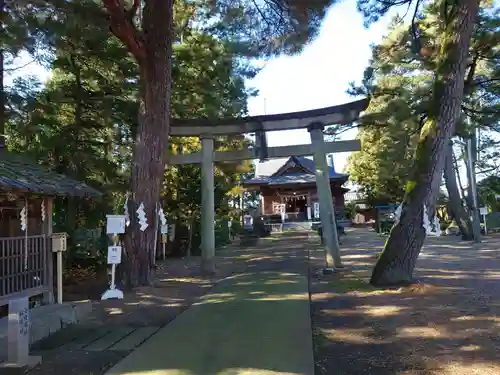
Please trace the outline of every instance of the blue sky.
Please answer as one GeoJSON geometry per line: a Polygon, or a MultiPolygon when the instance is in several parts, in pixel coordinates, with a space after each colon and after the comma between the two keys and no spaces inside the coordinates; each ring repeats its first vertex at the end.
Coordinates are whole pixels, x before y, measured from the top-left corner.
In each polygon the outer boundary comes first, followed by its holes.
{"type": "MultiPolygon", "coordinates": [[[[251,115],[281,113],[312,109],[345,103],[354,100],[345,93],[349,82],[360,80],[371,56],[370,44],[379,42],[387,30],[390,18],[386,17],[368,29],[364,28],[362,16],[357,12],[355,0],[348,0],[333,6],[328,12],[317,38],[308,45],[299,56],[283,56],[257,64],[264,67],[255,78],[248,82],[248,86],[258,89],[259,95],[249,100],[249,111],[251,115]]],[[[309,136],[306,130],[269,133],[268,138],[269,145],[274,146],[310,143],[309,136]]],[[[35,75],[45,82],[51,74],[36,63],[31,63],[16,71],[16,75],[35,75]]],[[[342,171],[349,153],[335,154],[335,163],[337,171],[342,171]]],[[[23,53],[13,66],[23,66],[32,60],[23,53]]],[[[343,133],[342,139],[351,139],[355,137],[357,130],[343,133]]],[[[12,77],[7,77],[6,84],[10,84],[12,77]]]]}
{"type": "MultiPolygon", "coordinates": [[[[259,95],[249,101],[249,111],[251,115],[284,113],[312,109],[341,104],[355,99],[345,93],[350,81],[360,81],[371,56],[370,44],[379,42],[386,32],[389,21],[388,16],[372,26],[368,29],[364,28],[362,16],[356,11],[356,1],[350,0],[333,6],[328,12],[317,38],[307,46],[300,55],[291,57],[283,56],[267,61],[260,73],[247,84],[259,90],[259,95]]],[[[309,135],[306,130],[294,130],[268,133],[268,145],[278,146],[310,143],[309,135]]],[[[341,153],[334,156],[336,170],[342,171],[349,153],[341,153]]],[[[343,134],[342,139],[354,139],[358,131],[354,129],[343,134]]]]}

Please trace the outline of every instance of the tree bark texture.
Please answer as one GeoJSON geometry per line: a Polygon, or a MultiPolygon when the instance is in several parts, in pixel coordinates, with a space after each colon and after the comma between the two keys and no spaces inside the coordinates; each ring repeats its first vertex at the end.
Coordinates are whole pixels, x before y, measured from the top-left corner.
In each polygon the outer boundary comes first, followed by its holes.
{"type": "Polygon", "coordinates": [[[173,0],[145,0],[142,12],[142,30],[136,29],[133,20],[140,6],[140,0],[135,0],[131,10],[124,9],[119,0],[102,0],[111,18],[111,30],[126,46],[138,62],[140,74],[141,107],[138,120],[139,124],[134,146],[129,205],[131,223],[125,238],[128,286],[148,285],[153,282],[153,276],[155,249],[155,226],[156,206],[159,201],[165,166],[170,124],[171,72],[173,15],[173,0]],[[140,231],[136,211],[142,202],[149,227],[144,231],[140,231]]]}
{"type": "Polygon", "coordinates": [[[449,203],[450,213],[459,228],[464,240],[472,240],[472,225],[467,212],[464,208],[457,183],[455,172],[453,159],[454,159],[452,142],[450,142],[446,149],[446,156],[444,171],[444,177],[449,198],[449,203]]]}
{"type": "Polygon", "coordinates": [[[406,189],[399,221],[392,229],[381,255],[374,268],[370,282],[374,285],[399,285],[413,282],[413,272],[417,259],[426,236],[426,232],[423,223],[424,204],[427,208],[427,213],[433,217],[444,166],[447,146],[454,132],[459,115],[464,89],[464,80],[467,64],[470,40],[478,11],[479,0],[456,0],[443,10],[442,20],[445,24],[442,44],[438,59],[431,102],[429,106],[428,118],[421,132],[414,158],[414,163],[406,189]]]}
{"type": "MultiPolygon", "coordinates": [[[[5,146],[5,139],[6,113],[5,106],[6,108],[6,103],[4,85],[4,51],[0,47],[0,153],[5,146]]],[[[0,30],[3,34],[4,31],[5,5],[5,0],[0,0],[0,30]]]]}
{"type": "MultiPolygon", "coordinates": [[[[0,49],[0,153],[5,146],[5,142],[6,118],[5,103],[6,105],[4,86],[3,82],[4,78],[4,53],[2,49],[0,49]]],[[[3,7],[0,2],[1,7],[3,7]]]]}

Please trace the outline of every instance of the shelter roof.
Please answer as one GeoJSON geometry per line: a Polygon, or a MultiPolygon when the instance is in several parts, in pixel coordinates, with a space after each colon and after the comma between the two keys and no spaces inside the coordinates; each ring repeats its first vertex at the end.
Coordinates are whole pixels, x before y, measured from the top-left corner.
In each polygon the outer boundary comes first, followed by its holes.
{"type": "Polygon", "coordinates": [[[64,175],[53,172],[47,168],[32,161],[22,155],[2,150],[0,153],[0,191],[24,191],[46,195],[79,196],[77,197],[93,196],[97,197],[102,195],[102,193],[86,184],[70,178],[64,175]]]}

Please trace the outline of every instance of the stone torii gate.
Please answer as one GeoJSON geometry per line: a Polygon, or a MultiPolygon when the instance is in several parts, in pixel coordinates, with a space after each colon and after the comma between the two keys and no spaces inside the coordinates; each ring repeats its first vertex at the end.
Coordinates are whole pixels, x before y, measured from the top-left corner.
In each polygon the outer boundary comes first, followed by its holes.
{"type": "Polygon", "coordinates": [[[323,132],[325,125],[348,124],[357,120],[360,113],[368,107],[369,99],[364,99],[345,104],[313,110],[281,114],[227,119],[172,120],[170,136],[187,137],[198,136],[201,141],[202,151],[197,153],[177,155],[168,155],[167,165],[201,164],[202,208],[201,238],[202,270],[208,273],[215,273],[214,176],[214,163],[240,160],[278,158],[293,156],[313,155],[317,189],[320,206],[320,217],[325,247],[325,264],[328,269],[341,266],[340,252],[335,221],[334,209],[329,180],[326,154],[330,153],[356,151],[360,149],[360,140],[325,142],[323,132]],[[276,147],[267,148],[265,132],[270,131],[289,130],[307,128],[310,134],[311,144],[276,147]],[[241,134],[256,133],[256,145],[252,149],[221,151],[214,151],[214,137],[220,135],[241,134]]]}

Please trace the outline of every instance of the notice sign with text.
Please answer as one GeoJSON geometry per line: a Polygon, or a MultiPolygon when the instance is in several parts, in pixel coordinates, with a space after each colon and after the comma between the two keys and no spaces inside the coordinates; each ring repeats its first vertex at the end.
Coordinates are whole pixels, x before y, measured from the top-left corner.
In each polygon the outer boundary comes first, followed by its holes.
{"type": "Polygon", "coordinates": [[[107,261],[108,264],[120,264],[121,262],[122,247],[120,246],[108,246],[108,250],[107,261]]]}
{"type": "Polygon", "coordinates": [[[106,215],[107,219],[106,233],[109,234],[121,234],[125,233],[126,217],[125,215],[106,215]]]}

